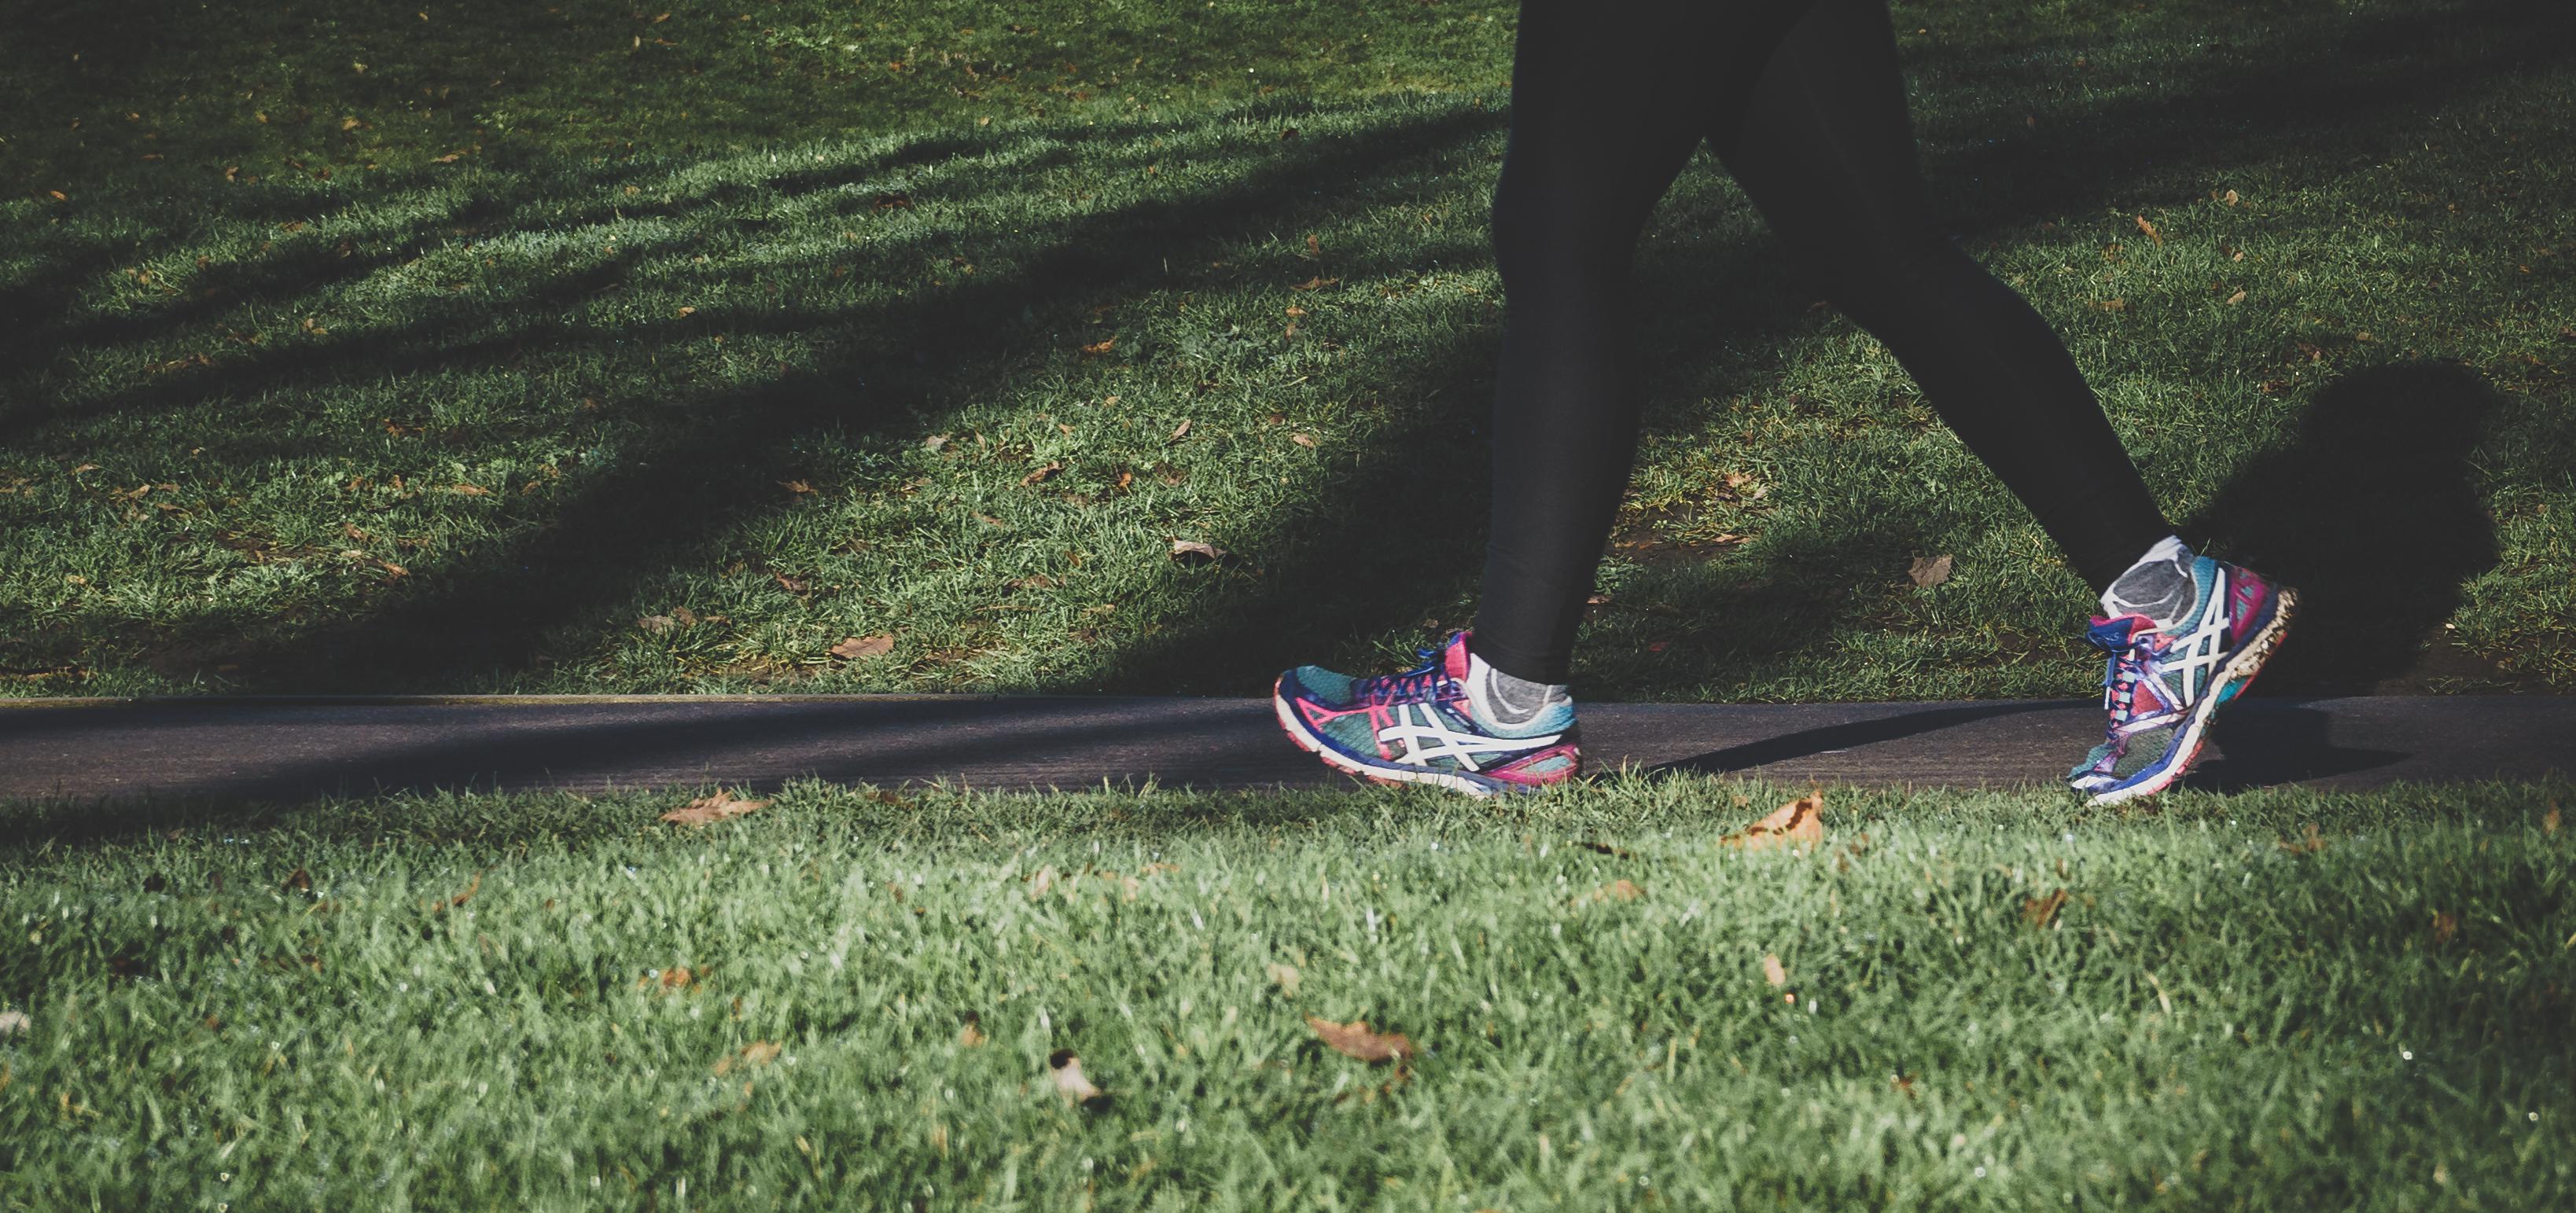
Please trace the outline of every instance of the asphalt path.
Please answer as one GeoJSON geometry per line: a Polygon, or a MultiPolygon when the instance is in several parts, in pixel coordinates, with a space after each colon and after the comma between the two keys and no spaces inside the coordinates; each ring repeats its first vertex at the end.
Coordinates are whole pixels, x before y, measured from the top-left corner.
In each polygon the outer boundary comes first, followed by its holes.
{"type": "MultiPolygon", "coordinates": [[[[595,791],[714,784],[767,788],[801,777],[883,785],[941,781],[988,788],[1348,786],[1349,781],[1287,743],[1264,700],[1029,696],[499,697],[0,701],[0,798],[206,798],[297,801],[321,795],[440,789],[595,791]]],[[[2069,700],[1872,704],[1584,704],[1586,762],[1594,770],[1696,771],[1875,786],[2048,786],[2100,735],[2099,707],[2069,700]]],[[[2576,696],[2392,697],[2245,700],[2223,714],[2191,786],[2228,789],[2290,783],[2349,788],[2408,782],[2526,779],[2576,771],[2576,696]]]]}

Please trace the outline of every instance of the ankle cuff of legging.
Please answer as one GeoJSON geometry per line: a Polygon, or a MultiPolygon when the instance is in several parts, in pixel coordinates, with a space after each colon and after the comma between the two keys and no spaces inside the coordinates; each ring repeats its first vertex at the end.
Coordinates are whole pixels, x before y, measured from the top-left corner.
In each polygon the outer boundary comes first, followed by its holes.
{"type": "Polygon", "coordinates": [[[1471,653],[1499,671],[1516,678],[1545,685],[1563,685],[1570,682],[1570,655],[1561,655],[1550,661],[1545,655],[1526,653],[1503,644],[1489,641],[1483,635],[1471,632],[1467,645],[1471,653]]]}

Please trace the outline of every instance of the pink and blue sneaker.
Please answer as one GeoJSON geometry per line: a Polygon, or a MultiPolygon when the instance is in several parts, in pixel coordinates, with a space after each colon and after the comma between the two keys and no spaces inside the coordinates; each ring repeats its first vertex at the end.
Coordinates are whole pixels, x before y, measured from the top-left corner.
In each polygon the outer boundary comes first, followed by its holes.
{"type": "Polygon", "coordinates": [[[1291,740],[1335,769],[1382,783],[1428,783],[1483,797],[1536,790],[1575,777],[1580,765],[1579,739],[1571,700],[1557,699],[1524,723],[1506,724],[1481,708],[1470,688],[1473,668],[1466,631],[1453,634],[1439,649],[1419,651],[1426,664],[1399,674],[1355,678],[1311,665],[1289,670],[1278,678],[1273,697],[1278,721],[1291,740]]]}
{"type": "Polygon", "coordinates": [[[2295,592],[2238,567],[2201,555],[2191,563],[2195,600],[2171,627],[2139,614],[2093,618],[2087,639],[2110,654],[2105,677],[2106,739],[2069,773],[2069,786],[2099,806],[2160,793],[2185,775],[2203,747],[2213,715],[2249,685],[2283,640],[2298,603],[2295,592]]]}

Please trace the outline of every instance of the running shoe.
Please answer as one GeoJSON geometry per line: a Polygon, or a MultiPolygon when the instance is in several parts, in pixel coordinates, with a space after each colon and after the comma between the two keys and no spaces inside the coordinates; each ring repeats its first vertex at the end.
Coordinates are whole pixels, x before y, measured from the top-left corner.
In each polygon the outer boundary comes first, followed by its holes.
{"type": "Polygon", "coordinates": [[[1468,690],[1470,664],[1467,632],[1453,633],[1440,648],[1418,651],[1425,664],[1400,674],[1356,678],[1309,665],[1282,673],[1274,688],[1274,706],[1280,726],[1295,743],[1338,770],[1385,784],[1428,783],[1479,796],[1531,791],[1572,778],[1579,769],[1579,740],[1571,701],[1555,703],[1524,725],[1506,726],[1481,717],[1468,690]]]}
{"type": "Polygon", "coordinates": [[[2092,619],[2087,639],[2109,653],[2105,679],[2106,738],[2068,776],[2070,786],[2098,806],[2160,793],[2183,777],[2199,754],[2215,712],[2248,687],[2283,639],[2298,605],[2295,592],[2244,569],[2202,555],[2191,567],[2197,600],[2170,632],[2142,614],[2092,619]]]}

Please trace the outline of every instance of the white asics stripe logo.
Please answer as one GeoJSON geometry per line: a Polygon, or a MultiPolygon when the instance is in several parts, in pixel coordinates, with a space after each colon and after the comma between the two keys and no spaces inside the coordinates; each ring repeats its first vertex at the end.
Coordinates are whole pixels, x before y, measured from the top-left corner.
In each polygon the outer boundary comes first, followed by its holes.
{"type": "Polygon", "coordinates": [[[1528,738],[1500,739],[1448,727],[1430,704],[1397,705],[1393,714],[1394,724],[1377,732],[1379,743],[1388,747],[1396,761],[1421,765],[1440,758],[1451,758],[1468,771],[1481,770],[1479,755],[1536,749],[1557,743],[1562,734],[1528,738]]]}
{"type": "Polygon", "coordinates": [[[2181,672],[2184,704],[2195,703],[2225,658],[2226,607],[2230,589],[2225,568],[2220,565],[2203,600],[2191,631],[2169,647],[2159,659],[2160,666],[2181,672]]]}

